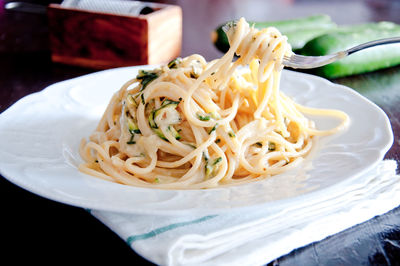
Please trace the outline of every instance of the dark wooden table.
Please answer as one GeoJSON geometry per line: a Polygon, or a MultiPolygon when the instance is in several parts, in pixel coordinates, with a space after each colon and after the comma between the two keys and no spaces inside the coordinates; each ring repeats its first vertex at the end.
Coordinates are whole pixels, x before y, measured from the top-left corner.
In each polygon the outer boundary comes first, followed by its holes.
{"type": "MultiPolygon", "coordinates": [[[[3,178],[0,178],[1,225],[0,230],[0,238],[2,245],[0,260],[6,262],[11,260],[13,265],[30,262],[56,265],[62,262],[78,264],[88,263],[111,262],[115,265],[130,263],[150,264],[134,252],[115,234],[84,210],[48,200],[17,187],[3,178]]],[[[379,0],[361,1],[333,0],[328,1],[282,0],[267,1],[221,0],[198,1],[194,0],[166,1],[181,5],[184,13],[184,38],[182,56],[194,53],[202,54],[209,60],[222,55],[212,45],[209,38],[211,30],[217,25],[227,20],[243,16],[250,20],[271,20],[284,19],[320,13],[329,14],[338,24],[351,24],[369,21],[388,20],[400,23],[400,2],[379,0]]],[[[0,113],[23,96],[40,90],[53,83],[92,72],[91,70],[51,63],[47,37],[48,31],[45,15],[10,12],[4,10],[3,6],[7,1],[0,0],[0,113]]],[[[324,240],[298,249],[270,264],[278,265],[400,265],[400,208],[396,208],[388,213],[332,236],[324,240]]],[[[400,66],[372,73],[335,80],[333,81],[353,88],[380,106],[390,117],[396,141],[385,157],[400,162],[400,66]]],[[[47,5],[50,1],[36,1],[47,5]]]]}

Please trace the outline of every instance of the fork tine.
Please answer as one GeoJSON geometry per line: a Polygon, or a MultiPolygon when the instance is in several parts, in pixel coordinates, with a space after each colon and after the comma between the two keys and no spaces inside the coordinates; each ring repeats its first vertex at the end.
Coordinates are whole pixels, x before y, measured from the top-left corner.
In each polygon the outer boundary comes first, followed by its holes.
{"type": "Polygon", "coordinates": [[[322,56],[304,56],[293,54],[289,57],[285,55],[283,59],[283,64],[288,67],[306,69],[314,68],[322,66],[328,64],[345,57],[351,54],[364,49],[379,45],[387,44],[396,43],[400,42],[400,37],[392,37],[390,38],[386,38],[372,41],[361,44],[343,51],[337,52],[338,53],[322,56]]]}
{"type": "Polygon", "coordinates": [[[292,54],[289,58],[288,56],[284,56],[283,61],[283,65],[288,66],[286,67],[296,68],[307,69],[319,67],[333,62],[346,56],[347,56],[347,52],[340,52],[334,54],[323,56],[305,56],[294,54],[292,54]]]}

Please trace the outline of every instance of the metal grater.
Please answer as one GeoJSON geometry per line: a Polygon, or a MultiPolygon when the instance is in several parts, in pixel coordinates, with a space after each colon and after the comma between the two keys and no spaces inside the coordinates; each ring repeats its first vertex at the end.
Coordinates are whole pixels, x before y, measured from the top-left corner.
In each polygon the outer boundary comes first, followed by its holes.
{"type": "Polygon", "coordinates": [[[102,0],[64,0],[61,4],[62,7],[67,8],[72,8],[82,10],[97,12],[112,14],[119,15],[128,15],[133,16],[139,15],[144,8],[149,7],[149,3],[145,3],[137,1],[128,1],[114,0],[110,1],[102,0]]]}

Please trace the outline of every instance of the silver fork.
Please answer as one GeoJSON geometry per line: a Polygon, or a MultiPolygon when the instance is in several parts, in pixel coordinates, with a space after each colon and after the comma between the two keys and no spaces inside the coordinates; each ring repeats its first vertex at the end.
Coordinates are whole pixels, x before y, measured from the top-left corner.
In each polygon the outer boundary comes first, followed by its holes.
{"type": "Polygon", "coordinates": [[[283,61],[283,65],[293,68],[306,69],[314,68],[329,64],[361,50],[375,46],[380,45],[400,42],[400,37],[391,37],[393,38],[388,38],[376,40],[364,43],[348,49],[343,51],[340,51],[336,53],[322,56],[305,56],[293,54],[289,57],[284,55],[283,61]]]}

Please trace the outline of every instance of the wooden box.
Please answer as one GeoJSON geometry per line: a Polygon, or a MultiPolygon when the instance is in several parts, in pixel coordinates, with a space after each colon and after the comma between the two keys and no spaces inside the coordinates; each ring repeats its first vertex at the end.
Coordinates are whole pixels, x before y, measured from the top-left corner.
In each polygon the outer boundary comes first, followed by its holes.
{"type": "Polygon", "coordinates": [[[151,13],[144,15],[131,16],[92,12],[75,9],[65,8],[56,4],[51,4],[48,9],[48,13],[50,33],[50,41],[52,60],[56,62],[96,69],[103,69],[124,66],[165,63],[180,55],[182,39],[182,11],[180,6],[157,4],[151,13]]]}

